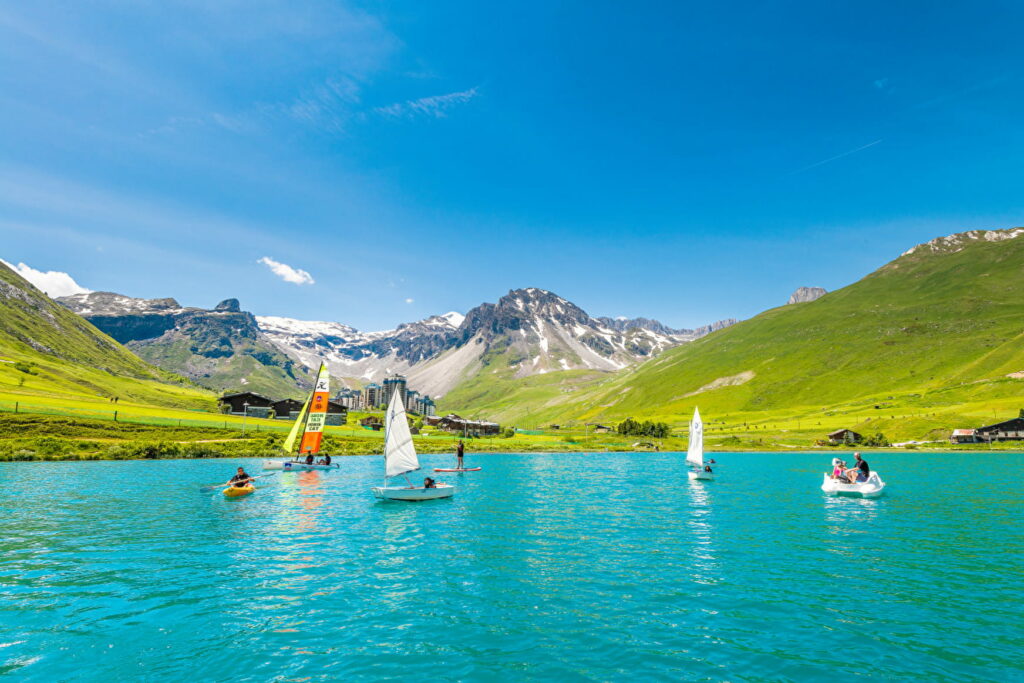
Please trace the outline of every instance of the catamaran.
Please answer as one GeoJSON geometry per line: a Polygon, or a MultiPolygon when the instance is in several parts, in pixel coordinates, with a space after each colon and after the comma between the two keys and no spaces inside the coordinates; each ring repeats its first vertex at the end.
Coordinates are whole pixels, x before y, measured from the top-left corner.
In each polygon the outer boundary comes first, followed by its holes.
{"type": "Polygon", "coordinates": [[[372,492],[377,498],[387,500],[418,501],[451,497],[456,489],[448,484],[437,483],[431,488],[413,486],[406,475],[421,469],[413,442],[400,392],[395,391],[390,401],[385,419],[385,443],[384,447],[385,469],[385,486],[372,488],[372,492]],[[405,487],[389,487],[389,478],[403,476],[409,485],[405,487]]]}
{"type": "Polygon", "coordinates": [[[696,469],[690,470],[688,474],[690,480],[713,480],[714,476],[711,471],[706,471],[703,458],[703,424],[699,414],[699,410],[695,408],[694,416],[690,423],[688,448],[686,460],[689,464],[693,465],[696,469]]]}
{"type": "Polygon", "coordinates": [[[326,365],[321,363],[314,386],[282,447],[285,455],[293,455],[295,444],[301,432],[301,440],[298,451],[291,460],[264,460],[262,470],[299,471],[339,469],[339,464],[318,464],[309,456],[315,456],[320,450],[329,396],[329,373],[326,365]]]}

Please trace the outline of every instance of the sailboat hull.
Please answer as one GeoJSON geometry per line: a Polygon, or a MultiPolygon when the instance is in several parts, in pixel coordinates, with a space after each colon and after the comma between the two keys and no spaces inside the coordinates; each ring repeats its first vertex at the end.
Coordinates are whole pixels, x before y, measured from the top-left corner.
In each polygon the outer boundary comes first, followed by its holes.
{"type": "Polygon", "coordinates": [[[713,473],[706,472],[702,471],[690,471],[688,474],[690,480],[696,480],[711,481],[715,479],[713,473]]]}
{"type": "Polygon", "coordinates": [[[406,501],[412,502],[452,497],[455,491],[455,487],[443,484],[439,484],[434,488],[380,487],[373,488],[372,491],[376,498],[383,500],[406,501]]]}
{"type": "Polygon", "coordinates": [[[308,464],[301,462],[274,460],[264,460],[261,468],[265,471],[297,471],[332,470],[341,468],[338,464],[325,465],[319,464],[308,464]]]}

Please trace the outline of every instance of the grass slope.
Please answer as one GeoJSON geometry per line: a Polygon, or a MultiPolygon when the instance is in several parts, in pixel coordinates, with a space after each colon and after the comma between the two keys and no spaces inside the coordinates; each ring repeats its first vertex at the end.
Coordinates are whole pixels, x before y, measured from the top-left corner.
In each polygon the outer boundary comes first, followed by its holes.
{"type": "Polygon", "coordinates": [[[866,425],[869,418],[889,420],[888,428],[900,434],[919,436],[1016,415],[1016,406],[1024,403],[1024,380],[1009,376],[1024,369],[1024,299],[1019,294],[1024,266],[1024,237],[994,241],[969,233],[915,249],[854,284],[812,302],[777,308],[697,341],[672,349],[644,364],[567,393],[552,375],[542,386],[506,381],[488,390],[459,387],[443,404],[458,411],[473,398],[472,411],[506,421],[614,421],[628,416],[660,418],[683,425],[696,406],[736,428],[753,423],[816,427],[866,425]],[[513,406],[505,396],[520,396],[524,402],[513,406]]]}
{"type": "Polygon", "coordinates": [[[216,404],[213,395],[178,376],[149,365],[83,319],[54,302],[6,266],[0,263],[0,397],[60,396],[106,400],[111,396],[152,405],[214,410],[216,404]]]}

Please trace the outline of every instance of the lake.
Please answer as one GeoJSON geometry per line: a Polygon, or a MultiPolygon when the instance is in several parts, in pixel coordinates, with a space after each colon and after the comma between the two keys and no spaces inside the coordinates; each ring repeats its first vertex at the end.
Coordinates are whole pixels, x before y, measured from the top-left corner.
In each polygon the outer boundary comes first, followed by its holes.
{"type": "MultiPolygon", "coordinates": [[[[421,503],[375,502],[369,488],[382,483],[382,457],[340,458],[341,471],[281,474],[265,479],[255,495],[231,501],[198,486],[228,479],[238,463],[258,472],[259,460],[0,463],[3,510],[0,526],[0,672],[15,680],[367,680],[405,676],[449,680],[846,680],[866,676],[923,680],[1020,680],[1024,678],[1021,599],[1024,565],[1019,454],[938,454],[895,452],[867,456],[889,487],[877,501],[824,497],[819,488],[832,454],[715,454],[717,482],[687,482],[680,454],[467,454],[467,466],[482,465],[483,472],[438,475],[459,487],[455,498],[421,503]]],[[[451,466],[452,456],[426,456],[424,467],[451,466]]]]}

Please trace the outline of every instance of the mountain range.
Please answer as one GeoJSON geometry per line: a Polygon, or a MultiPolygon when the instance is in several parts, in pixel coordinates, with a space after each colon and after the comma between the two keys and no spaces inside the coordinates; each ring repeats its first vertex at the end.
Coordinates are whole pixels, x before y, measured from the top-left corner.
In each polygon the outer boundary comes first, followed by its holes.
{"type": "Polygon", "coordinates": [[[653,319],[595,318],[567,300],[543,289],[530,288],[511,291],[494,304],[483,303],[463,315],[453,311],[379,332],[361,332],[347,324],[255,315],[240,310],[239,302],[231,298],[210,309],[181,306],[174,298],[139,299],[108,292],[93,292],[58,298],[60,303],[81,316],[149,362],[216,390],[249,389],[275,396],[296,396],[308,386],[309,371],[325,361],[334,376],[355,387],[397,373],[407,375],[411,386],[434,397],[442,396],[486,369],[516,378],[570,370],[617,371],[737,322],[731,318],[696,329],[672,329],[653,319]]]}
{"type": "Polygon", "coordinates": [[[215,406],[210,395],[182,377],[149,364],[88,322],[51,299],[4,264],[0,262],[0,383],[18,387],[37,394],[59,392],[74,395],[132,400],[152,405],[166,405],[210,410],[215,406]]]}
{"type": "Polygon", "coordinates": [[[518,381],[464,395],[460,389],[447,398],[502,420],[612,420],[634,415],[662,416],[681,421],[699,404],[702,413],[717,416],[785,411],[799,414],[841,406],[844,411],[860,406],[875,410],[897,402],[908,413],[924,413],[944,406],[1006,401],[1015,415],[1017,398],[1024,395],[1024,298],[1020,297],[1024,259],[1024,228],[1005,230],[977,230],[939,238],[917,246],[857,282],[811,300],[774,308],[699,340],[669,349],[652,360],[606,377],[573,383],[569,377],[550,382],[518,381]]]}

